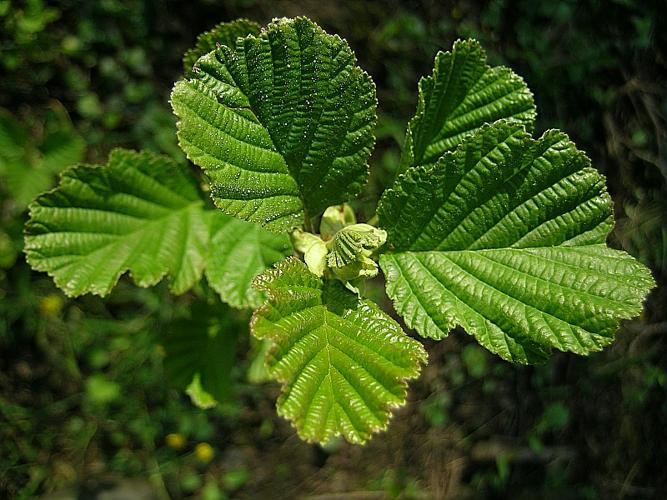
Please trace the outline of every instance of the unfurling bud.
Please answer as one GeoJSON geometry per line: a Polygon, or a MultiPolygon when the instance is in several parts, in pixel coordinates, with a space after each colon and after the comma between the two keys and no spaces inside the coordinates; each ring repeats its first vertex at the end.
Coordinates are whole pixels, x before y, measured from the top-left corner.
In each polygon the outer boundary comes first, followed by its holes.
{"type": "Polygon", "coordinates": [[[345,204],[328,207],[324,213],[320,225],[320,234],[323,240],[327,241],[331,240],[336,233],[346,226],[356,223],[356,218],[352,209],[349,205],[345,204]]]}
{"type": "Polygon", "coordinates": [[[386,242],[387,232],[367,224],[353,224],[340,229],[328,244],[330,250],[327,256],[327,264],[340,280],[348,281],[360,278],[371,278],[377,275],[378,271],[377,264],[369,256],[386,242]]]}

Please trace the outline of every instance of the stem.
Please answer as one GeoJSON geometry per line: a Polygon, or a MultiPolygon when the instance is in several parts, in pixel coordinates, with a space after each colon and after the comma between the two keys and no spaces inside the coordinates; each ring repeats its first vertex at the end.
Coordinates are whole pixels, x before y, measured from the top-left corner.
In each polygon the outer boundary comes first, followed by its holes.
{"type": "Polygon", "coordinates": [[[366,223],[366,224],[374,226],[378,226],[377,225],[379,221],[379,217],[377,213],[376,212],[366,223]]]}
{"type": "Polygon", "coordinates": [[[314,217],[309,216],[309,214],[305,212],[304,213],[304,228],[305,232],[315,234],[313,220],[314,222],[314,217]]]}

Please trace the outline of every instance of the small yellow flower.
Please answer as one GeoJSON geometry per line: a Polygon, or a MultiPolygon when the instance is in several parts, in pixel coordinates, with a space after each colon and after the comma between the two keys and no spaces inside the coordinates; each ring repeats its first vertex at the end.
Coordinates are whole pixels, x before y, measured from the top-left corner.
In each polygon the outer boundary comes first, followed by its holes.
{"type": "Polygon", "coordinates": [[[204,463],[210,462],[213,458],[215,453],[213,449],[209,444],[204,442],[197,444],[194,451],[196,456],[198,460],[204,463]]]}
{"type": "Polygon", "coordinates": [[[176,433],[171,433],[166,436],[165,440],[167,445],[171,448],[175,450],[179,450],[183,448],[186,443],[186,439],[182,434],[176,433]]]}
{"type": "Polygon", "coordinates": [[[41,299],[39,305],[40,312],[44,316],[55,316],[61,312],[63,305],[63,300],[61,296],[57,294],[49,294],[41,299]]]}

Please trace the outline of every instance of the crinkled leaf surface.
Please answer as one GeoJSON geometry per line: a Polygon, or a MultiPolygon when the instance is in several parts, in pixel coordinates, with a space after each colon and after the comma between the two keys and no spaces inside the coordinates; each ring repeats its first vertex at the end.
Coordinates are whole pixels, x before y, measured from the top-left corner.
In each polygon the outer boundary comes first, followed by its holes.
{"type": "Polygon", "coordinates": [[[644,298],[654,282],[648,270],[626,253],[608,248],[604,241],[613,224],[612,206],[602,177],[563,132],[549,131],[534,141],[519,124],[501,121],[484,127],[460,145],[455,152],[445,154],[434,166],[409,169],[381,199],[379,211],[381,226],[387,230],[390,251],[379,260],[387,280],[387,291],[400,315],[423,336],[439,339],[447,335],[450,329],[460,324],[487,349],[508,360],[526,363],[542,360],[552,348],[584,354],[599,350],[611,342],[621,319],[638,316],[644,298]]]}
{"type": "Polygon", "coordinates": [[[209,283],[227,304],[240,308],[249,307],[257,307],[263,302],[263,294],[250,285],[256,276],[292,252],[289,236],[271,233],[255,224],[243,221],[216,211],[212,216],[210,251],[207,260],[205,274],[209,283]]]}
{"type": "Polygon", "coordinates": [[[505,66],[491,67],[487,64],[485,52],[477,41],[469,39],[456,41],[451,52],[440,52],[436,55],[433,75],[421,79],[419,86],[419,95],[416,115],[409,121],[401,163],[404,168],[421,165],[433,165],[445,152],[454,150],[466,136],[483,125],[500,119],[511,118],[523,123],[530,132],[532,128],[536,112],[532,94],[522,78],[505,66]]]}
{"type": "Polygon", "coordinates": [[[200,34],[197,38],[195,47],[186,52],[183,59],[183,64],[185,75],[189,77],[193,75],[192,69],[196,62],[200,57],[217,48],[218,45],[223,45],[234,48],[237,38],[249,35],[256,35],[260,32],[261,28],[257,23],[246,19],[238,19],[233,21],[220,23],[210,30],[200,34]]]}
{"type": "Polygon", "coordinates": [[[347,290],[336,280],[325,281],[309,272],[304,263],[290,257],[257,279],[257,286],[268,294],[268,302],[255,312],[251,325],[252,332],[257,338],[270,340],[272,346],[267,356],[268,373],[284,385],[278,404],[278,414],[291,420],[302,439],[323,443],[339,434],[352,443],[364,443],[374,431],[386,428],[391,408],[404,404],[406,396],[406,380],[417,376],[427,354],[419,343],[404,334],[399,325],[372,303],[347,290]]]}
{"type": "Polygon", "coordinates": [[[26,227],[25,249],[29,263],[37,270],[47,271],[67,294],[74,296],[89,293],[107,295],[123,273],[129,270],[138,286],[150,286],[160,281],[165,274],[169,275],[173,292],[180,293],[186,291],[200,278],[205,267],[207,279],[224,301],[236,307],[255,306],[261,301],[261,294],[250,286],[254,277],[291,252],[287,236],[276,235],[256,226],[207,208],[194,179],[185,169],[167,157],[145,152],[141,153],[124,150],[114,150],[106,166],[79,166],[65,172],[57,188],[39,197],[31,206],[31,217],[26,227]]]}
{"type": "Polygon", "coordinates": [[[86,293],[107,295],[124,272],[128,271],[139,286],[155,285],[166,274],[170,275],[172,291],[180,294],[189,288],[200,278],[208,249],[209,222],[203,215],[203,202],[196,184],[183,168],[165,156],[114,149],[106,166],[78,166],[63,173],[60,183],[55,189],[40,196],[30,207],[30,219],[26,226],[25,249],[28,261],[34,269],[48,272],[59,287],[72,297],[86,293]]]}
{"type": "Polygon", "coordinates": [[[195,75],[176,84],[171,97],[172,106],[179,119],[178,130],[180,145],[191,160],[205,171],[211,182],[211,194],[216,205],[226,213],[262,225],[275,232],[287,231],[302,224],[305,218],[317,215],[327,207],[347,200],[360,192],[368,177],[367,161],[374,143],[373,129],[376,121],[376,104],[375,89],[370,77],[357,66],[355,57],[346,42],[336,36],[329,35],[307,18],[276,20],[257,36],[238,39],[235,48],[222,46],[197,61],[195,75]]]}

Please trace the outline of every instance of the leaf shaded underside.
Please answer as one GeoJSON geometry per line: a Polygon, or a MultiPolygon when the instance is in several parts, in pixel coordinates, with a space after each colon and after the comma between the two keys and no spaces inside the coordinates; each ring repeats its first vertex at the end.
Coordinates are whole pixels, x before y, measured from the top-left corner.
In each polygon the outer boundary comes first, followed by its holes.
{"type": "Polygon", "coordinates": [[[262,293],[251,286],[255,277],[292,252],[289,236],[273,234],[256,225],[216,212],[213,216],[210,247],[205,274],[209,283],[226,303],[236,308],[257,307],[263,302],[264,297],[262,293]]]}

